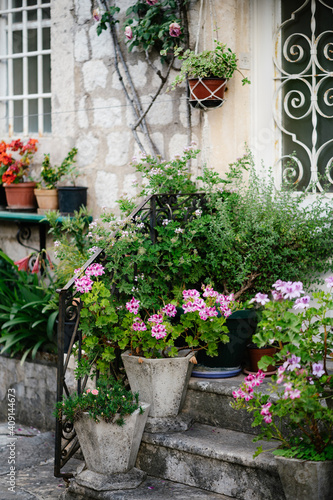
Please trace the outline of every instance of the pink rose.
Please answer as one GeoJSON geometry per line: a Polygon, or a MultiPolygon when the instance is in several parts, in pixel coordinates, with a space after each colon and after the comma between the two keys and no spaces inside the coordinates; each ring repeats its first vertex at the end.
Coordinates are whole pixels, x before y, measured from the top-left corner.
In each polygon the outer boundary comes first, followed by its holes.
{"type": "Polygon", "coordinates": [[[128,40],[130,40],[134,37],[133,36],[132,30],[130,26],[126,26],[125,31],[124,30],[125,34],[125,35],[128,40]]]}
{"type": "Polygon", "coordinates": [[[96,389],[94,389],[90,392],[94,395],[98,395],[98,390],[96,389]]]}
{"type": "Polygon", "coordinates": [[[169,25],[169,32],[170,36],[175,37],[176,37],[180,36],[181,32],[181,28],[179,24],[175,22],[169,25]]]}

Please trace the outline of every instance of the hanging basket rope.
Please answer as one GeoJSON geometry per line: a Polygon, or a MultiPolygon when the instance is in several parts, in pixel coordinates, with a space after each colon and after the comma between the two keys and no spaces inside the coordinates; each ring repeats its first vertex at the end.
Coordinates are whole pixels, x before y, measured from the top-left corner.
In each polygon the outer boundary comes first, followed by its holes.
{"type": "Polygon", "coordinates": [[[219,78],[202,78],[198,77],[189,79],[190,96],[189,100],[192,107],[202,109],[206,111],[212,108],[218,108],[222,106],[225,101],[224,96],[227,80],[219,78]]]}
{"type": "MultiPolygon", "coordinates": [[[[192,107],[201,109],[205,111],[213,108],[215,109],[221,107],[225,101],[224,96],[227,80],[215,77],[211,78],[203,78],[199,77],[197,78],[189,78],[188,80],[190,91],[189,101],[192,107]]],[[[214,46],[214,39],[218,39],[218,29],[216,23],[216,14],[214,0],[209,0],[209,9],[212,34],[212,43],[214,46]],[[216,33],[215,38],[213,34],[214,30],[216,33]],[[215,23],[215,29],[213,28],[215,23]]],[[[203,10],[204,0],[201,0],[200,5],[198,24],[195,47],[195,54],[198,54],[200,32],[203,22],[202,20],[203,16],[203,10]]]]}

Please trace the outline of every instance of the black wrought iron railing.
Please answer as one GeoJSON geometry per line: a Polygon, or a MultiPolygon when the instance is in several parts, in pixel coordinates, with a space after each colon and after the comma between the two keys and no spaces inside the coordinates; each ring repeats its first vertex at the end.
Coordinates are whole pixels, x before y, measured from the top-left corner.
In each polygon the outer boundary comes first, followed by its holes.
{"type": "MultiPolygon", "coordinates": [[[[74,344],[77,346],[76,352],[77,360],[80,361],[82,354],[81,346],[82,342],[82,336],[80,330],[80,312],[82,305],[79,294],[74,288],[75,278],[74,276],[63,288],[59,290],[58,345],[57,390],[57,402],[62,400],[63,395],[69,396],[70,390],[66,377],[74,344]],[[64,346],[66,325],[70,321],[72,325],[72,332],[66,355],[64,357],[64,346]]],[[[184,195],[171,195],[167,194],[157,195],[151,195],[140,204],[135,209],[124,222],[124,228],[130,221],[143,222],[149,233],[152,242],[156,244],[157,234],[156,228],[161,225],[164,219],[179,221],[180,216],[184,225],[194,217],[194,213],[199,208],[205,211],[206,201],[204,192],[184,195]]],[[[56,422],[55,445],[55,455],[54,476],[68,478],[73,476],[72,472],[62,472],[63,468],[80,448],[73,424],[63,419],[56,422]]],[[[102,262],[105,258],[106,249],[100,249],[83,265],[83,272],[92,264],[96,262],[102,262]]],[[[85,389],[88,377],[77,379],[75,391],[79,394],[85,389]]],[[[111,235],[117,239],[118,230],[111,235]]]]}

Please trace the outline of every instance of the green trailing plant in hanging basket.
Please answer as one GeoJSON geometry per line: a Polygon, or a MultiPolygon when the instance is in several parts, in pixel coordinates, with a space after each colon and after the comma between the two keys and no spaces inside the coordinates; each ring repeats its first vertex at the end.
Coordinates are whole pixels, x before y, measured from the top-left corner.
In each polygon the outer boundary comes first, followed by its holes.
{"type": "MultiPolygon", "coordinates": [[[[235,71],[239,72],[242,76],[242,84],[244,85],[251,82],[238,70],[238,63],[236,53],[231,50],[227,45],[215,40],[216,45],[213,50],[207,50],[197,53],[188,49],[183,53],[183,49],[179,47],[175,49],[175,56],[183,62],[179,73],[171,85],[171,89],[174,89],[189,78],[212,78],[210,77],[220,78],[228,80],[231,79],[235,71]]],[[[161,51],[162,55],[166,55],[164,51],[161,51]]]]}

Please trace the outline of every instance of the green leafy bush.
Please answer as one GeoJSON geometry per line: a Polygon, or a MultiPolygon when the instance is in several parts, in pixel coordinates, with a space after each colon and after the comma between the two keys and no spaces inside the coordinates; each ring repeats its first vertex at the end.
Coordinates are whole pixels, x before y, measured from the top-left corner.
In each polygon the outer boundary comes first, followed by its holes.
{"type": "Polygon", "coordinates": [[[49,305],[54,298],[55,288],[52,281],[44,282],[35,274],[30,274],[24,271],[18,271],[17,267],[9,257],[0,250],[0,261],[5,262],[7,266],[0,266],[0,323],[1,329],[0,344],[2,344],[1,353],[6,353],[12,356],[17,355],[22,356],[22,363],[28,355],[34,359],[38,351],[56,352],[56,342],[54,325],[57,314],[54,310],[50,312],[49,305]]]}
{"type": "Polygon", "coordinates": [[[87,390],[81,394],[76,393],[66,398],[56,404],[55,416],[60,419],[64,417],[71,422],[76,422],[86,411],[92,419],[97,422],[103,420],[106,422],[114,422],[120,426],[124,425],[124,416],[129,415],[139,408],[142,414],[143,410],[139,405],[139,395],[126,390],[122,384],[109,379],[100,378],[97,382],[97,389],[87,390]]]}

